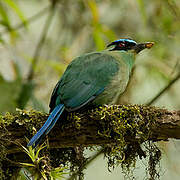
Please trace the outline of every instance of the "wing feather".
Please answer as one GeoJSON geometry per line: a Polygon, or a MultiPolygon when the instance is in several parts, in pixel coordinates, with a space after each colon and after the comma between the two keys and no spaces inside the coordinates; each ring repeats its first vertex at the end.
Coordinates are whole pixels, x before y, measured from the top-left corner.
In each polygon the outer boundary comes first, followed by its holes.
{"type": "Polygon", "coordinates": [[[58,103],[64,103],[65,107],[72,110],[77,109],[81,107],[90,101],[91,101],[102,92],[104,91],[107,86],[111,81],[118,71],[118,62],[115,58],[110,55],[103,53],[90,53],[79,57],[73,60],[72,62],[67,68],[62,77],[56,86],[51,98],[50,106],[51,108],[55,107],[58,103]]]}

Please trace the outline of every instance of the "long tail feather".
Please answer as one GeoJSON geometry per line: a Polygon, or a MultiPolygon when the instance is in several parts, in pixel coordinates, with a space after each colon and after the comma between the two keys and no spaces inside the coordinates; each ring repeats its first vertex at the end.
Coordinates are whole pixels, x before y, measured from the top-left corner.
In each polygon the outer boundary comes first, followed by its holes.
{"type": "Polygon", "coordinates": [[[33,146],[34,149],[40,142],[42,138],[50,132],[50,131],[54,126],[57,121],[61,115],[65,108],[63,104],[60,104],[53,109],[55,110],[53,110],[45,123],[37,133],[32,137],[27,146],[33,146]]]}

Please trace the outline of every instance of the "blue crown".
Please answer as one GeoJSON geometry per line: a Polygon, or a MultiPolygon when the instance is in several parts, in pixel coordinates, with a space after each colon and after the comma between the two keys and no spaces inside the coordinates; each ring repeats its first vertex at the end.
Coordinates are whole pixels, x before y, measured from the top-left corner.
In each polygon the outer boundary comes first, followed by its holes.
{"type": "Polygon", "coordinates": [[[137,44],[136,41],[129,39],[120,39],[113,42],[119,42],[123,41],[133,43],[137,44]]]}

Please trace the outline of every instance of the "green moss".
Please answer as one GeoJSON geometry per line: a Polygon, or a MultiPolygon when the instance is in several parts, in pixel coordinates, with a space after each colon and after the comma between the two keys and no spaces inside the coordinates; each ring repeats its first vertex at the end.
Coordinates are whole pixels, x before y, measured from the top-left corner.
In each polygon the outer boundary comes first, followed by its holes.
{"type": "Polygon", "coordinates": [[[108,165],[109,169],[114,167],[120,164],[124,173],[128,175],[131,171],[131,169],[135,167],[138,156],[141,160],[144,156],[144,158],[149,157],[149,161],[148,170],[150,177],[155,177],[155,173],[158,176],[156,169],[156,165],[160,161],[161,154],[159,150],[155,144],[149,140],[151,129],[155,124],[156,119],[160,116],[160,111],[155,110],[153,107],[142,106],[136,105],[123,105],[119,106],[103,106],[98,109],[94,110],[92,116],[95,118],[103,120],[99,122],[99,135],[113,139],[114,144],[104,145],[104,149],[105,149],[104,153],[108,160],[108,165]],[[148,141],[148,145],[144,146],[148,139],[148,141]],[[157,154],[160,156],[157,158],[157,154]],[[146,117],[146,119],[143,118],[146,117]]]}
{"type": "MultiPolygon", "coordinates": [[[[110,144],[105,144],[101,146],[104,148],[103,152],[108,161],[108,167],[110,171],[113,168],[118,165],[121,165],[123,173],[129,177],[132,171],[131,171],[136,165],[137,159],[148,158],[148,164],[145,168],[148,175],[151,179],[156,179],[159,175],[156,169],[161,157],[161,151],[157,147],[152,141],[148,140],[151,134],[151,130],[155,125],[156,119],[161,118],[162,111],[158,111],[157,108],[150,107],[146,106],[132,105],[121,105],[119,106],[105,106],[99,107],[82,112],[84,113],[79,112],[69,113],[67,117],[67,122],[62,122],[62,127],[68,127],[72,128],[72,130],[76,131],[79,130],[80,132],[84,122],[88,122],[89,120],[94,121],[97,127],[99,136],[103,139],[109,139],[110,144]]],[[[48,155],[52,161],[53,167],[58,167],[60,163],[65,166],[69,165],[72,172],[73,171],[78,171],[79,176],[82,176],[83,165],[86,163],[87,159],[84,155],[84,147],[78,147],[78,149],[74,148],[54,149],[49,151],[48,155]]],[[[48,115],[37,111],[31,110],[19,110],[18,108],[16,114],[5,113],[6,115],[0,117],[0,126],[5,128],[13,123],[17,123],[18,125],[22,125],[30,132],[34,131],[34,127],[39,128],[41,127],[48,115]]],[[[2,161],[6,151],[5,147],[1,149],[0,163],[2,161]]],[[[95,148],[91,148],[92,150],[95,148]]]]}
{"type": "Polygon", "coordinates": [[[74,124],[75,128],[79,130],[81,127],[81,118],[77,115],[79,114],[75,113],[73,114],[74,124]]]}
{"type": "Polygon", "coordinates": [[[17,123],[18,125],[22,125],[26,127],[27,129],[31,128],[31,130],[33,126],[37,127],[37,125],[41,125],[45,120],[48,116],[47,114],[34,110],[24,110],[16,109],[16,113],[12,114],[8,112],[3,116],[0,116],[0,127],[5,127],[11,125],[13,123],[17,123]]]}
{"type": "Polygon", "coordinates": [[[17,169],[18,168],[11,167],[10,168],[8,164],[10,164],[7,158],[7,154],[8,150],[6,148],[6,142],[10,141],[11,142],[13,140],[9,139],[7,127],[12,125],[12,129],[13,127],[15,128],[17,124],[21,126],[26,129],[27,129],[27,133],[31,132],[35,129],[32,127],[40,127],[48,116],[47,115],[47,114],[37,111],[33,110],[24,110],[16,109],[16,113],[11,113],[7,112],[3,117],[1,114],[0,119],[0,133],[1,137],[0,146],[0,178],[8,177],[10,176],[11,177],[13,172],[14,173],[17,169]],[[8,167],[5,166],[8,165],[8,167]]]}
{"type": "MultiPolygon", "coordinates": [[[[72,113],[68,116],[71,123],[75,129],[80,129],[84,118],[94,120],[98,128],[98,135],[105,139],[109,138],[111,140],[108,142],[114,142],[110,144],[101,145],[104,149],[104,155],[108,161],[108,166],[109,170],[113,169],[116,165],[121,165],[123,173],[128,177],[133,177],[133,173],[132,169],[136,166],[137,159],[142,159],[146,158],[148,160],[148,164],[145,168],[146,173],[149,178],[153,179],[158,178],[159,174],[157,170],[157,164],[159,163],[161,155],[161,151],[157,147],[155,143],[149,140],[149,138],[151,135],[151,130],[155,125],[156,120],[161,117],[163,111],[153,107],[144,106],[136,105],[121,105],[117,106],[114,105],[110,106],[104,106],[91,109],[83,113],[83,115],[80,113],[72,113]]],[[[71,160],[73,168],[78,166],[75,159],[71,160]]],[[[76,156],[72,156],[72,159],[77,157],[76,156]]]]}

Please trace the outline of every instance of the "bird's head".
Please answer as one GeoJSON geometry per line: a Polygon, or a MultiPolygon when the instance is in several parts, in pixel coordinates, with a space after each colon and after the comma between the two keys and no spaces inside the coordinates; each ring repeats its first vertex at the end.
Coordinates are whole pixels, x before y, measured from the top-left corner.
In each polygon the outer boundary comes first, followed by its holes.
{"type": "Polygon", "coordinates": [[[122,50],[127,51],[131,50],[135,53],[137,54],[144,49],[148,48],[148,49],[152,47],[154,44],[153,42],[139,43],[138,43],[135,41],[131,39],[121,39],[114,41],[107,46],[108,47],[112,47],[112,48],[108,50],[113,51],[120,51],[122,50]]]}

